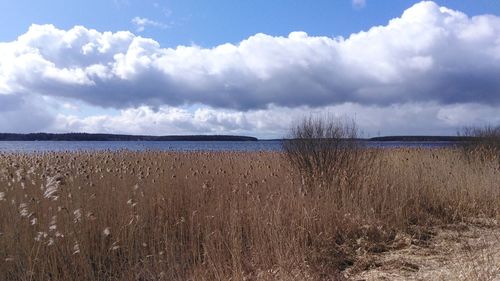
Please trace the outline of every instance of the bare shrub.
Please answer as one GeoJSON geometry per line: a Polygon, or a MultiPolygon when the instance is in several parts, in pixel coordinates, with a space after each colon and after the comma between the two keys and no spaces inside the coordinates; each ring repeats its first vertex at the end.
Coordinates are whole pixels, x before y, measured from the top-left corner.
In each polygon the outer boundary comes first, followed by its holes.
{"type": "Polygon", "coordinates": [[[358,137],[358,129],[354,121],[345,121],[340,119],[319,117],[308,117],[300,121],[299,124],[292,128],[289,136],[282,143],[286,157],[294,168],[298,170],[302,177],[307,192],[313,192],[318,189],[331,188],[336,189],[339,194],[342,184],[352,186],[368,165],[368,153],[364,153],[363,146],[358,137]]]}
{"type": "Polygon", "coordinates": [[[480,158],[482,160],[498,160],[500,164],[500,125],[495,126],[487,125],[483,127],[467,127],[463,128],[461,132],[459,132],[459,136],[466,137],[467,141],[463,142],[462,148],[467,156],[471,158],[471,156],[480,158]]]}

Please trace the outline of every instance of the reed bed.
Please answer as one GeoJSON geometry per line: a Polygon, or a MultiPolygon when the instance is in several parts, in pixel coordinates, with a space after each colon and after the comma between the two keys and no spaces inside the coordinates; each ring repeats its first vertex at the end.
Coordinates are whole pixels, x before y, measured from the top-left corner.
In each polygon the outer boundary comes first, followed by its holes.
{"type": "Polygon", "coordinates": [[[364,167],[356,181],[339,180],[334,190],[324,185],[316,186],[314,193],[304,193],[304,177],[289,164],[283,154],[276,152],[140,152],[122,151],[22,154],[0,153],[0,280],[330,280],[343,280],[343,269],[357,266],[359,253],[384,251],[396,245],[401,234],[410,235],[418,239],[427,239],[427,227],[438,224],[462,221],[472,217],[500,219],[500,173],[497,158],[490,161],[465,159],[460,151],[451,149],[389,149],[380,151],[366,150],[375,155],[370,166],[364,167]]]}

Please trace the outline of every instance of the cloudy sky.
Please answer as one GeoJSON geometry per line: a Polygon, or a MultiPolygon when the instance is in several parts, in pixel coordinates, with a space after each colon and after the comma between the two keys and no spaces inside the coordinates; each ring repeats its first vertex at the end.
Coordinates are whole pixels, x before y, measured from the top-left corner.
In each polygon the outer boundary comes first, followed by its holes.
{"type": "Polygon", "coordinates": [[[305,1],[229,0],[199,1],[191,0],[150,1],[128,0],[62,1],[0,0],[0,132],[90,132],[164,135],[169,134],[241,134],[272,138],[284,136],[293,121],[310,114],[325,114],[355,119],[366,136],[405,134],[454,134],[463,126],[500,123],[500,2],[493,0],[436,1],[350,0],[305,1]]]}

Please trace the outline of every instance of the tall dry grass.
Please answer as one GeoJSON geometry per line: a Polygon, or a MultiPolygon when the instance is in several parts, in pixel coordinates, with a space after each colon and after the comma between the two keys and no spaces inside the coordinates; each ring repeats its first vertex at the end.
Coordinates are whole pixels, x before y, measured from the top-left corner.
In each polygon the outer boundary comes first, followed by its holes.
{"type": "Polygon", "coordinates": [[[422,230],[427,225],[460,220],[470,217],[500,218],[500,173],[497,161],[477,162],[465,160],[461,152],[450,149],[392,149],[379,151],[373,165],[360,172],[364,175],[354,182],[340,180],[338,190],[318,187],[319,192],[305,195],[299,191],[304,182],[281,153],[194,152],[190,153],[160,152],[83,152],[24,154],[0,154],[0,280],[297,280],[343,280],[341,270],[356,264],[356,253],[360,251],[384,251],[401,231],[424,237],[422,230]]]}

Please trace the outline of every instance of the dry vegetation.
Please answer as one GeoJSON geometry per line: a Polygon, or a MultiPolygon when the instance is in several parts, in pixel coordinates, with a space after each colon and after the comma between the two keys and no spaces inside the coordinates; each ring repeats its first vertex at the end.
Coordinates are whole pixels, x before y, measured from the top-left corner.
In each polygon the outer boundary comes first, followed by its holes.
{"type": "Polygon", "coordinates": [[[495,126],[487,125],[483,127],[467,127],[463,128],[462,132],[457,133],[460,136],[470,138],[470,140],[462,144],[461,147],[466,157],[473,156],[472,161],[479,159],[487,161],[495,160],[495,157],[500,166],[500,125],[495,126]]]}
{"type": "Polygon", "coordinates": [[[263,152],[247,153],[225,152],[81,152],[30,154],[0,154],[0,280],[307,280],[341,280],[381,265],[368,257],[427,243],[433,238],[433,228],[439,225],[463,223],[473,218],[495,221],[500,218],[500,174],[498,161],[466,160],[460,150],[446,149],[392,149],[379,151],[364,150],[371,160],[354,178],[338,170],[334,189],[322,181],[306,180],[281,153],[263,152]],[[312,184],[317,184],[309,194],[303,191],[312,184]]]}

